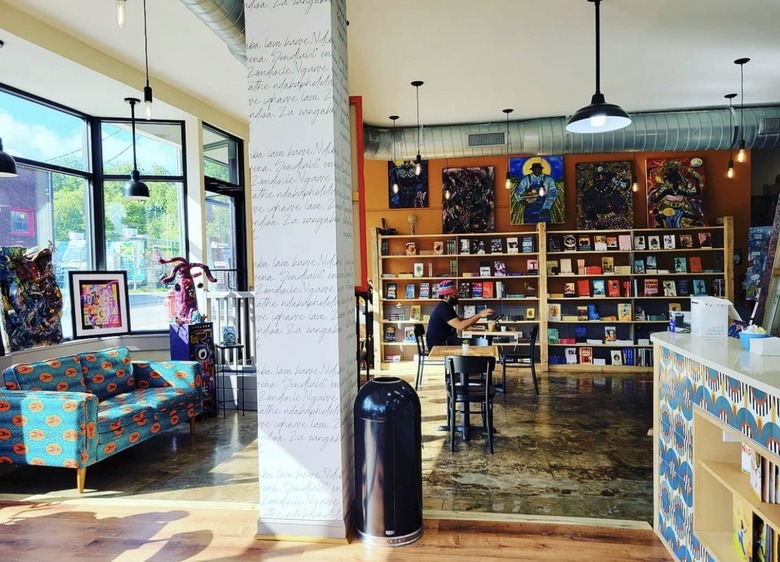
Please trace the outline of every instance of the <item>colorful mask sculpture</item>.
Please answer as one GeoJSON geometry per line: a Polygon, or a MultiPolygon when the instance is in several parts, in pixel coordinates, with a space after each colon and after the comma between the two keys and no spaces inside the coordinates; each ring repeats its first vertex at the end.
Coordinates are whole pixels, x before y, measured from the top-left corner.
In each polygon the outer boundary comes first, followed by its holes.
{"type": "Polygon", "coordinates": [[[194,279],[204,273],[207,279],[212,282],[218,281],[211,274],[208,266],[200,263],[192,263],[181,257],[176,257],[169,259],[164,259],[159,253],[155,252],[155,259],[161,264],[175,263],[174,270],[167,276],[160,277],[161,282],[165,285],[175,282],[168,293],[174,304],[174,315],[173,320],[177,325],[201,323],[205,317],[198,311],[196,287],[194,279]],[[201,269],[202,272],[193,273],[193,269],[201,269]]]}

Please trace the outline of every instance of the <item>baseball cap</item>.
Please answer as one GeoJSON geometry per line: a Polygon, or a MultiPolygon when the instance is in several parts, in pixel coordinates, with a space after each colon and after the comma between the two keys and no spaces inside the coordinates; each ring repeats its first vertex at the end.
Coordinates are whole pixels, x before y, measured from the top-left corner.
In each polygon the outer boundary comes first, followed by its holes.
{"type": "Polygon", "coordinates": [[[453,281],[448,279],[439,282],[438,295],[441,296],[445,296],[449,294],[457,293],[457,290],[453,281]]]}

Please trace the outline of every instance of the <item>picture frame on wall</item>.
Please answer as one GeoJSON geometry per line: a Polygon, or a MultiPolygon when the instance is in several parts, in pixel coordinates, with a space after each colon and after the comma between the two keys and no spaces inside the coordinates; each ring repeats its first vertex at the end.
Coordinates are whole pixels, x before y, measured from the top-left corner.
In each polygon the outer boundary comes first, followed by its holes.
{"type": "Polygon", "coordinates": [[[129,298],[127,282],[127,273],[123,271],[70,271],[69,282],[72,309],[73,339],[127,334],[131,331],[129,311],[129,298]]]}

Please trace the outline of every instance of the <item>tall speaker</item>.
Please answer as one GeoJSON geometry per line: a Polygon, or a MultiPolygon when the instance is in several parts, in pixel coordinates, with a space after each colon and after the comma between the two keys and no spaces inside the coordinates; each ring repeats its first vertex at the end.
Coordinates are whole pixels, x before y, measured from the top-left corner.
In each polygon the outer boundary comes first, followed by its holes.
{"type": "Polygon", "coordinates": [[[213,324],[209,322],[194,324],[170,325],[170,351],[172,360],[190,360],[197,361],[201,364],[204,408],[207,412],[216,410],[215,379],[216,373],[213,332],[213,324]]]}

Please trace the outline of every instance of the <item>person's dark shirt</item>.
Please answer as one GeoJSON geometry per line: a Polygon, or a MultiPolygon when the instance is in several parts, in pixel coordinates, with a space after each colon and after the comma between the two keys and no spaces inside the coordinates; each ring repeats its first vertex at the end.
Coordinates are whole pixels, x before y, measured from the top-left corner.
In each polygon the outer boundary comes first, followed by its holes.
{"type": "Polygon", "coordinates": [[[442,300],[435,308],[430,317],[426,334],[426,341],[429,351],[433,346],[440,345],[446,345],[447,338],[457,334],[456,330],[448,324],[449,321],[458,317],[452,305],[442,300]]]}

